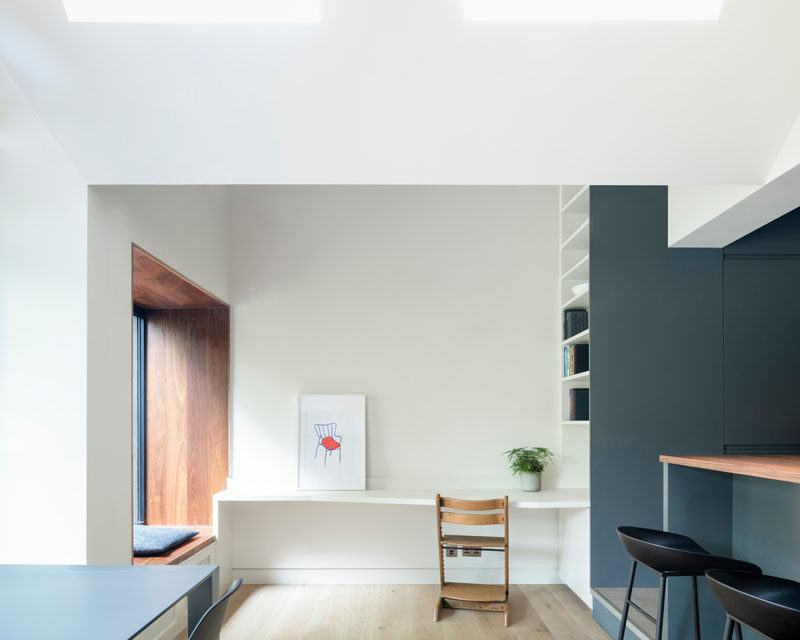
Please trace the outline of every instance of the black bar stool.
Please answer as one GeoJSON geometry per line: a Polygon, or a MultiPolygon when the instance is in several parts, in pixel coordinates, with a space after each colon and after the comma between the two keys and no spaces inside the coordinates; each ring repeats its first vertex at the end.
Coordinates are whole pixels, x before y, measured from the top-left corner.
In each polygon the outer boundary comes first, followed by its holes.
{"type": "Polygon", "coordinates": [[[618,640],[623,640],[630,606],[634,608],[656,625],[656,640],[661,640],[667,579],[673,577],[692,576],[693,609],[695,634],[696,640],[700,640],[700,628],[697,583],[697,576],[703,576],[708,569],[728,569],[761,574],[761,569],[753,564],[724,557],[714,556],[704,549],[689,537],[665,531],[635,527],[624,526],[617,529],[618,536],[626,550],[632,558],[631,568],[618,636],[618,640]],[[636,570],[638,562],[643,564],[660,575],[658,612],[656,619],[631,600],[636,570]]]}
{"type": "Polygon", "coordinates": [[[741,625],[745,625],[756,632],[773,640],[795,640],[800,637],[800,583],[782,578],[728,570],[714,569],[706,573],[707,580],[713,592],[726,611],[727,617],[724,640],[732,640],[734,628],[741,640],[741,625]]]}

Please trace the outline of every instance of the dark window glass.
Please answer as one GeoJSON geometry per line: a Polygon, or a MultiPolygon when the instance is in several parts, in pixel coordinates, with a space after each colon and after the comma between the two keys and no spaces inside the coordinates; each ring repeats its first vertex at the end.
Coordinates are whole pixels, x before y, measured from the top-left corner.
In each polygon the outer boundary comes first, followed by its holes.
{"type": "Polygon", "coordinates": [[[132,391],[133,403],[133,520],[135,524],[143,524],[146,518],[145,505],[145,464],[146,458],[145,433],[146,408],[145,401],[145,363],[146,323],[144,313],[140,308],[134,306],[133,325],[133,387],[132,391]]]}

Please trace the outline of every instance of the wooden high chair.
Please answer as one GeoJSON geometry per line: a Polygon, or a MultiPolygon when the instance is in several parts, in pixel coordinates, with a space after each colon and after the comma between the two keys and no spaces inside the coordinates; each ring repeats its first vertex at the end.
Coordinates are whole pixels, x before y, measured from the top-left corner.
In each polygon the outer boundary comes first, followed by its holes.
{"type": "Polygon", "coordinates": [[[436,494],[437,539],[440,573],[440,593],[436,600],[434,612],[434,622],[438,621],[440,609],[445,605],[454,608],[505,612],[505,626],[509,625],[508,579],[509,569],[508,498],[483,500],[466,500],[444,497],[436,494]],[[475,549],[504,552],[505,566],[505,585],[497,585],[445,582],[444,555],[446,549],[475,549]],[[442,535],[442,522],[466,525],[504,525],[504,537],[498,537],[467,535],[442,535]],[[490,511],[493,513],[459,513],[459,511],[490,511]]]}

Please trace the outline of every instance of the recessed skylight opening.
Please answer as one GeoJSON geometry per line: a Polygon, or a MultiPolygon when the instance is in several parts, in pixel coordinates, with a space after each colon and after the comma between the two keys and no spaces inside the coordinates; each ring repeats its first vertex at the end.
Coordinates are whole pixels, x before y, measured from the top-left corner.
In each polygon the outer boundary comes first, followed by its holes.
{"type": "Polygon", "coordinates": [[[62,0],[69,22],[142,22],[146,23],[161,22],[239,23],[318,23],[321,19],[321,0],[62,0]]]}
{"type": "Polygon", "coordinates": [[[464,16],[467,21],[524,22],[536,21],[545,22],[685,21],[713,21],[718,20],[724,0],[464,0],[464,16]]]}

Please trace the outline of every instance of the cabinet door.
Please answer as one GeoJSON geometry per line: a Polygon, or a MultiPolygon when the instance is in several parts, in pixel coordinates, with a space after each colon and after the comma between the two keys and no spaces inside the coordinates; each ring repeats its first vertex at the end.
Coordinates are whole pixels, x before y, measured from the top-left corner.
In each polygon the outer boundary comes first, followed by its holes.
{"type": "Polygon", "coordinates": [[[728,258],[724,265],[724,436],[726,445],[800,445],[800,260],[789,257],[728,258]]]}

